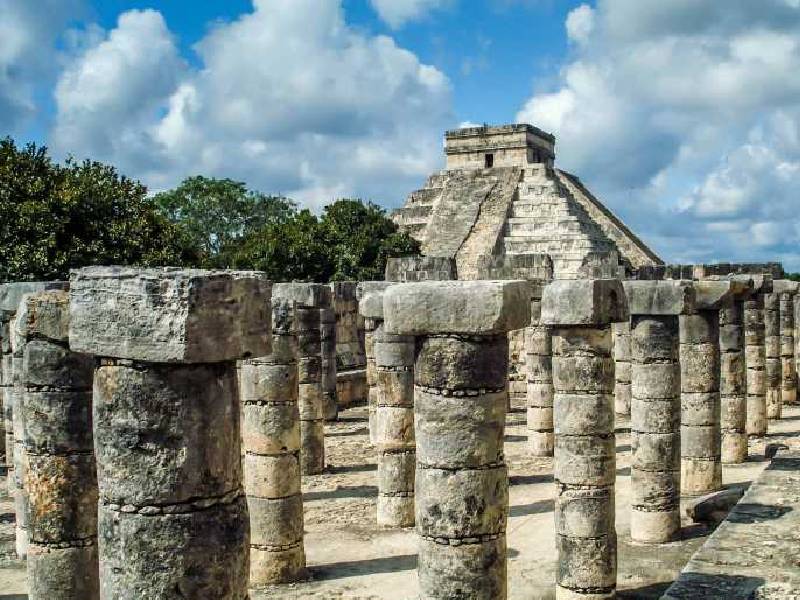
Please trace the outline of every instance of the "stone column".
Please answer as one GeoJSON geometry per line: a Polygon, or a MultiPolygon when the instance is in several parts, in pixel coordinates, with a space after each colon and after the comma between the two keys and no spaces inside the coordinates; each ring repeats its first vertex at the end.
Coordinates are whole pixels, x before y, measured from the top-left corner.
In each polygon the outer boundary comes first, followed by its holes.
{"type": "Polygon", "coordinates": [[[554,471],[557,493],[555,507],[556,545],[558,556],[556,579],[556,599],[593,598],[614,598],[616,594],[617,560],[617,544],[615,522],[616,443],[614,421],[614,386],[611,323],[627,320],[629,316],[623,287],[618,280],[554,281],[544,289],[541,324],[552,327],[555,443],[554,471]]]}
{"type": "Polygon", "coordinates": [[[531,326],[525,329],[525,343],[527,374],[527,432],[528,448],[533,456],[553,456],[554,448],[553,403],[552,356],[552,336],[549,328],[540,324],[541,300],[533,300],[532,305],[531,326]]]}
{"type": "MultiPolygon", "coordinates": [[[[369,439],[371,444],[376,444],[376,412],[378,393],[376,386],[377,382],[374,348],[376,334],[381,334],[378,330],[382,320],[369,318],[359,312],[359,316],[363,319],[364,327],[364,343],[366,362],[366,378],[368,405],[368,419],[369,439]]],[[[385,291],[393,282],[359,282],[356,295],[359,302],[371,293],[385,291]]]]}
{"type": "Polygon", "coordinates": [[[695,291],[687,281],[625,281],[624,285],[631,317],[631,372],[632,388],[631,421],[632,457],[631,470],[631,537],[634,541],[648,543],[663,543],[673,540],[680,528],[680,509],[681,419],[679,345],[679,316],[694,312],[695,291]]]}
{"type": "Polygon", "coordinates": [[[272,304],[272,353],[264,357],[243,361],[241,368],[241,390],[245,488],[250,518],[250,586],[295,582],[304,578],[306,563],[303,539],[303,503],[301,491],[300,442],[300,424],[298,404],[298,345],[295,327],[295,303],[275,300],[272,304]]]}
{"type": "Polygon", "coordinates": [[[97,508],[98,493],[92,435],[92,388],[93,362],[90,356],[71,352],[68,345],[69,293],[62,291],[49,291],[24,296],[14,323],[15,346],[22,347],[22,396],[16,407],[24,424],[25,488],[29,542],[27,557],[29,599],[34,600],[96,600],[99,596],[97,537],[97,508]]]}
{"type": "Polygon", "coordinates": [[[782,384],[781,405],[795,404],[797,399],[797,375],[795,361],[795,333],[794,302],[799,286],[798,282],[787,280],[778,280],[773,283],[775,291],[780,292],[779,303],[780,335],[780,347],[782,384]]]}
{"type": "Polygon", "coordinates": [[[720,310],[734,299],[734,288],[741,284],[729,281],[700,281],[695,283],[697,314],[680,316],[681,410],[681,494],[691,496],[703,495],[722,488],[720,371],[720,310]]]}
{"type": "Polygon", "coordinates": [[[721,459],[723,464],[739,464],[746,460],[748,450],[746,428],[746,374],[744,348],[744,299],[752,289],[752,281],[738,281],[738,295],[729,297],[721,306],[719,316],[720,374],[721,413],[720,418],[721,440],[721,459]]]}
{"type": "Polygon", "coordinates": [[[106,267],[94,267],[74,271],[71,283],[70,344],[74,351],[96,355],[93,401],[93,425],[99,489],[98,521],[101,598],[109,600],[182,597],[245,600],[248,592],[248,515],[242,484],[241,436],[236,360],[271,353],[270,283],[260,273],[106,267]]]}
{"type": "Polygon", "coordinates": [[[766,413],[767,419],[780,419],[782,412],[782,376],[780,348],[780,294],[772,292],[764,295],[764,337],[765,359],[766,395],[766,413]]]}
{"type": "Polygon", "coordinates": [[[612,335],[615,365],[615,385],[614,389],[615,405],[615,413],[621,415],[630,415],[631,395],[631,375],[630,322],[612,323],[612,335]]]}
{"type": "Polygon", "coordinates": [[[325,406],[322,369],[321,308],[329,308],[331,301],[331,290],[327,285],[311,283],[278,283],[273,286],[273,300],[295,303],[295,320],[299,351],[298,388],[298,400],[301,436],[301,466],[303,475],[314,475],[323,473],[325,465],[324,434],[325,406]]]}
{"type": "Polygon", "coordinates": [[[766,378],[765,367],[766,363],[764,339],[764,294],[756,294],[744,303],[745,348],[747,401],[746,406],[746,433],[750,436],[763,437],[766,433],[767,428],[766,407],[766,378]]]}
{"type": "MultiPolygon", "coordinates": [[[[414,432],[414,337],[385,333],[381,324],[374,337],[374,352],[376,385],[375,428],[375,441],[378,452],[378,485],[377,524],[392,527],[409,527],[414,525],[414,487],[416,452],[414,432]]],[[[383,320],[383,292],[373,292],[360,300],[360,314],[379,323],[383,320]]]]}
{"type": "Polygon", "coordinates": [[[484,600],[506,598],[506,526],[508,507],[508,479],[503,450],[507,394],[508,347],[507,332],[529,325],[531,289],[525,281],[460,281],[405,284],[387,289],[384,298],[385,329],[387,334],[417,337],[417,353],[414,371],[415,425],[417,444],[416,483],[416,525],[419,538],[418,571],[421,599],[471,598],[484,600]]]}
{"type": "Polygon", "coordinates": [[[364,317],[366,367],[366,381],[368,389],[368,418],[369,440],[371,444],[376,444],[376,414],[378,393],[374,348],[376,335],[381,334],[378,330],[381,324],[380,320],[372,319],[364,317]]]}
{"type": "Polygon", "coordinates": [[[14,412],[14,406],[23,396],[22,374],[23,362],[23,344],[16,348],[12,346],[12,324],[22,299],[26,294],[67,288],[67,282],[14,282],[0,285],[0,333],[2,337],[3,411],[3,419],[5,434],[7,474],[7,482],[9,493],[14,500],[16,519],[15,525],[16,551],[19,557],[26,557],[28,542],[28,522],[27,497],[23,488],[25,473],[24,446],[24,424],[22,412],[14,412]]]}
{"type": "Polygon", "coordinates": [[[335,421],[338,416],[338,405],[336,393],[337,370],[336,357],[336,313],[332,306],[320,309],[321,353],[321,375],[325,416],[325,421],[335,421]]]}
{"type": "Polygon", "coordinates": [[[793,297],[793,312],[795,328],[794,329],[794,355],[795,367],[794,369],[796,385],[800,385],[800,293],[799,293],[793,297]]]}

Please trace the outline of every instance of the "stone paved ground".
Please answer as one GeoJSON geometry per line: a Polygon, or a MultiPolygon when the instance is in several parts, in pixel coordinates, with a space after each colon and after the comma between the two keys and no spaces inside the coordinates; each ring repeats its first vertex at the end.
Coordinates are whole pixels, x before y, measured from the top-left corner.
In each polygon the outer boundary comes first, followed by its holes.
{"type": "MultiPolygon", "coordinates": [[[[374,524],[377,488],[375,454],[368,441],[366,409],[359,406],[343,412],[341,421],[326,427],[327,473],[304,479],[306,547],[312,580],[302,584],[270,588],[253,593],[253,600],[336,599],[373,599],[402,600],[415,597],[415,538],[412,530],[382,530],[374,524]]],[[[509,597],[513,599],[552,599],[554,595],[555,549],[554,545],[552,460],[527,457],[525,441],[524,412],[513,411],[508,418],[506,451],[511,475],[510,514],[508,529],[509,563],[509,597]]],[[[629,538],[629,438],[626,421],[618,424],[617,447],[617,529],[619,536],[619,597],[630,599],[659,598],[710,532],[705,526],[684,522],[684,540],[655,547],[631,545],[629,538]]],[[[26,598],[24,563],[13,557],[13,508],[6,492],[5,478],[0,478],[0,600],[20,600],[26,598]]],[[[752,443],[751,452],[755,456],[745,464],[724,468],[725,485],[747,484],[760,474],[767,463],[762,458],[765,444],[786,443],[800,449],[800,407],[788,407],[783,420],[772,424],[768,438],[752,443]]]]}

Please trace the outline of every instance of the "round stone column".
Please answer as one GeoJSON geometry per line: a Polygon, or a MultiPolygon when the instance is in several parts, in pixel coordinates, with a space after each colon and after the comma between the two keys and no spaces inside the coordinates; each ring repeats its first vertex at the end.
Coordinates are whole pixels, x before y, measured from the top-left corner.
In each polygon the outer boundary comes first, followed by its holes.
{"type": "Polygon", "coordinates": [[[259,273],[164,269],[144,269],[92,267],[72,272],[70,342],[73,350],[98,356],[94,377],[93,420],[99,491],[98,523],[101,599],[132,600],[175,597],[244,600],[248,593],[248,516],[242,481],[240,414],[236,360],[271,353],[270,284],[259,273]]]}
{"type": "Polygon", "coordinates": [[[625,294],[619,280],[582,280],[578,281],[555,281],[545,288],[542,303],[542,324],[552,328],[555,444],[554,471],[557,493],[555,508],[556,543],[557,552],[556,599],[614,598],[616,594],[617,562],[617,541],[615,527],[616,440],[614,422],[614,363],[612,351],[611,323],[628,320],[625,294]]]}
{"type": "Polygon", "coordinates": [[[92,432],[92,388],[93,362],[90,356],[71,352],[68,345],[69,293],[62,291],[51,291],[24,296],[15,324],[15,334],[23,353],[21,378],[23,394],[17,408],[24,426],[23,436],[29,545],[27,554],[28,592],[30,600],[96,600],[99,596],[97,537],[97,506],[98,494],[92,432]]]}
{"type": "Polygon", "coordinates": [[[357,287],[356,296],[359,302],[359,318],[363,320],[364,349],[366,368],[365,376],[367,389],[368,419],[369,439],[371,444],[376,444],[376,410],[378,398],[377,381],[374,349],[376,335],[383,335],[378,329],[382,322],[382,318],[370,318],[360,313],[360,301],[372,293],[381,292],[390,286],[393,282],[373,281],[367,282],[359,282],[357,287]]]}
{"type": "Polygon", "coordinates": [[[631,316],[631,369],[632,391],[631,418],[632,455],[631,472],[631,537],[635,542],[650,543],[664,543],[673,540],[680,529],[680,510],[681,419],[679,345],[679,315],[694,312],[695,291],[688,283],[680,281],[626,281],[624,284],[631,316]]]}
{"type": "Polygon", "coordinates": [[[364,317],[364,332],[366,364],[366,382],[368,390],[368,419],[369,439],[372,444],[376,444],[376,414],[378,397],[376,368],[374,350],[376,336],[383,334],[378,330],[381,324],[381,320],[364,317]]]}
{"type": "Polygon", "coordinates": [[[2,404],[2,423],[0,427],[3,456],[3,463],[6,467],[8,478],[7,484],[10,492],[12,491],[13,475],[13,410],[12,403],[13,399],[12,382],[12,363],[9,330],[9,323],[13,313],[0,312],[0,400],[2,404]]]}
{"type": "MultiPolygon", "coordinates": [[[[415,342],[414,337],[386,333],[382,323],[374,334],[374,352],[376,387],[375,424],[375,440],[378,452],[378,486],[377,523],[382,526],[397,527],[409,527],[414,525],[414,488],[416,453],[414,430],[414,364],[415,342]]],[[[376,291],[364,297],[360,302],[359,312],[366,317],[383,323],[383,291],[376,291]]]]}
{"type": "Polygon", "coordinates": [[[782,385],[781,405],[792,405],[796,403],[797,397],[797,375],[795,361],[795,337],[794,300],[798,287],[798,282],[784,280],[773,283],[776,285],[780,284],[781,293],[779,299],[780,339],[782,385]]]}
{"type": "Polygon", "coordinates": [[[325,416],[325,421],[335,421],[338,416],[338,406],[336,388],[337,374],[336,351],[336,313],[332,306],[320,309],[321,353],[321,375],[325,416]]]}
{"type": "Polygon", "coordinates": [[[720,310],[729,305],[741,284],[729,281],[699,281],[694,283],[697,314],[680,316],[681,408],[681,494],[691,496],[703,495],[722,489],[721,443],[720,354],[720,310]]]}
{"type": "Polygon", "coordinates": [[[417,443],[416,483],[416,526],[419,537],[418,573],[421,599],[473,598],[478,599],[502,599],[506,597],[506,526],[508,507],[508,478],[503,453],[507,392],[508,347],[507,332],[529,325],[531,290],[526,282],[459,281],[406,284],[389,288],[384,295],[385,334],[417,337],[417,354],[414,368],[415,428],[417,443]]]}
{"type": "Polygon", "coordinates": [[[631,395],[631,360],[630,337],[631,328],[630,322],[612,323],[612,336],[615,365],[615,384],[614,388],[615,406],[615,413],[621,415],[630,415],[631,395]]]}
{"type": "Polygon", "coordinates": [[[763,437],[766,433],[767,428],[766,405],[766,361],[764,339],[764,294],[757,294],[744,303],[746,381],[747,400],[746,405],[746,433],[750,436],[763,437]]]}
{"type": "Polygon", "coordinates": [[[240,390],[242,409],[245,490],[250,518],[250,586],[293,582],[303,579],[307,573],[303,539],[303,503],[301,491],[300,442],[300,425],[298,403],[298,346],[294,320],[294,303],[285,301],[274,301],[272,305],[272,353],[264,357],[243,361],[241,368],[240,390]]]}
{"type": "Polygon", "coordinates": [[[323,473],[325,465],[324,432],[325,411],[326,409],[323,384],[323,370],[321,313],[320,308],[329,308],[331,304],[331,290],[327,285],[310,283],[277,283],[273,288],[272,297],[277,302],[295,302],[295,321],[299,352],[298,365],[298,399],[301,439],[301,449],[300,460],[303,475],[314,475],[323,473]]]}
{"type": "MultiPolygon", "coordinates": [[[[525,343],[527,371],[527,432],[528,448],[533,456],[553,456],[554,448],[553,404],[554,397],[552,375],[552,338],[550,328],[536,324],[525,329],[525,343]]],[[[538,323],[539,315],[538,302],[533,302],[534,323],[538,323]]]]}
{"type": "Polygon", "coordinates": [[[765,358],[766,396],[766,411],[767,419],[780,419],[782,414],[782,381],[780,327],[780,295],[773,292],[764,295],[764,336],[765,358]]]}
{"type": "Polygon", "coordinates": [[[3,403],[3,417],[5,433],[7,474],[7,482],[9,494],[14,500],[16,518],[15,523],[15,544],[17,556],[23,558],[27,555],[28,543],[28,520],[27,495],[24,489],[26,462],[24,454],[24,417],[21,411],[15,411],[15,405],[22,402],[24,391],[22,380],[24,342],[14,343],[13,323],[21,303],[27,294],[35,293],[47,290],[58,290],[67,288],[67,282],[55,282],[16,282],[0,285],[0,320],[4,324],[0,330],[4,336],[2,341],[3,403]]]}
{"type": "Polygon", "coordinates": [[[796,382],[800,377],[800,292],[793,297],[794,335],[794,357],[795,365],[794,372],[796,376],[796,382]]]}
{"type": "Polygon", "coordinates": [[[720,388],[721,414],[720,418],[721,440],[721,459],[723,464],[739,464],[746,460],[748,450],[746,428],[746,374],[744,350],[744,327],[743,323],[744,301],[738,298],[731,298],[720,310],[719,317],[720,331],[719,335],[720,345],[720,388]]]}

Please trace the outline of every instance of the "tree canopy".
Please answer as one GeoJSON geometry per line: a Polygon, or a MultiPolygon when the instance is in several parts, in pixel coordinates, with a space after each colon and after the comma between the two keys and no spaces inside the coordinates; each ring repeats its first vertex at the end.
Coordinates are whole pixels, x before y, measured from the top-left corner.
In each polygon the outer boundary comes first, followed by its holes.
{"type": "Polygon", "coordinates": [[[31,144],[19,149],[10,138],[0,141],[0,281],[31,279],[62,279],[67,277],[69,269],[95,264],[119,264],[144,266],[192,263],[196,254],[179,230],[163,216],[149,197],[144,186],[117,173],[113,167],[92,161],[77,162],[69,158],[63,166],[53,162],[44,148],[31,144]]]}
{"type": "Polygon", "coordinates": [[[70,269],[94,264],[161,265],[265,270],[274,281],[313,281],[382,279],[387,257],[418,253],[418,243],[396,227],[379,205],[355,199],[340,199],[327,206],[319,217],[288,198],[249,190],[243,182],[199,176],[189,177],[174,189],[149,196],[144,185],[117,173],[113,167],[97,162],[68,160],[62,166],[52,161],[45,148],[31,144],[19,149],[9,137],[0,143],[0,281],[66,278],[70,269]]]}

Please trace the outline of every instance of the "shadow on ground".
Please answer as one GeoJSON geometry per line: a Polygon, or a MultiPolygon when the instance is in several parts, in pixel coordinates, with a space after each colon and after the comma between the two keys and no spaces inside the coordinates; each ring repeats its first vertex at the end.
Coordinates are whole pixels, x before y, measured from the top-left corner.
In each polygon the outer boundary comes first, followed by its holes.
{"type": "Polygon", "coordinates": [[[303,494],[303,501],[312,501],[332,499],[351,498],[362,498],[377,497],[378,493],[377,486],[367,485],[361,486],[339,486],[334,490],[327,491],[309,492],[303,494]]]}
{"type": "Polygon", "coordinates": [[[313,567],[310,570],[315,580],[322,581],[357,576],[405,571],[416,569],[417,563],[417,554],[412,554],[388,557],[332,563],[313,567]]]}

